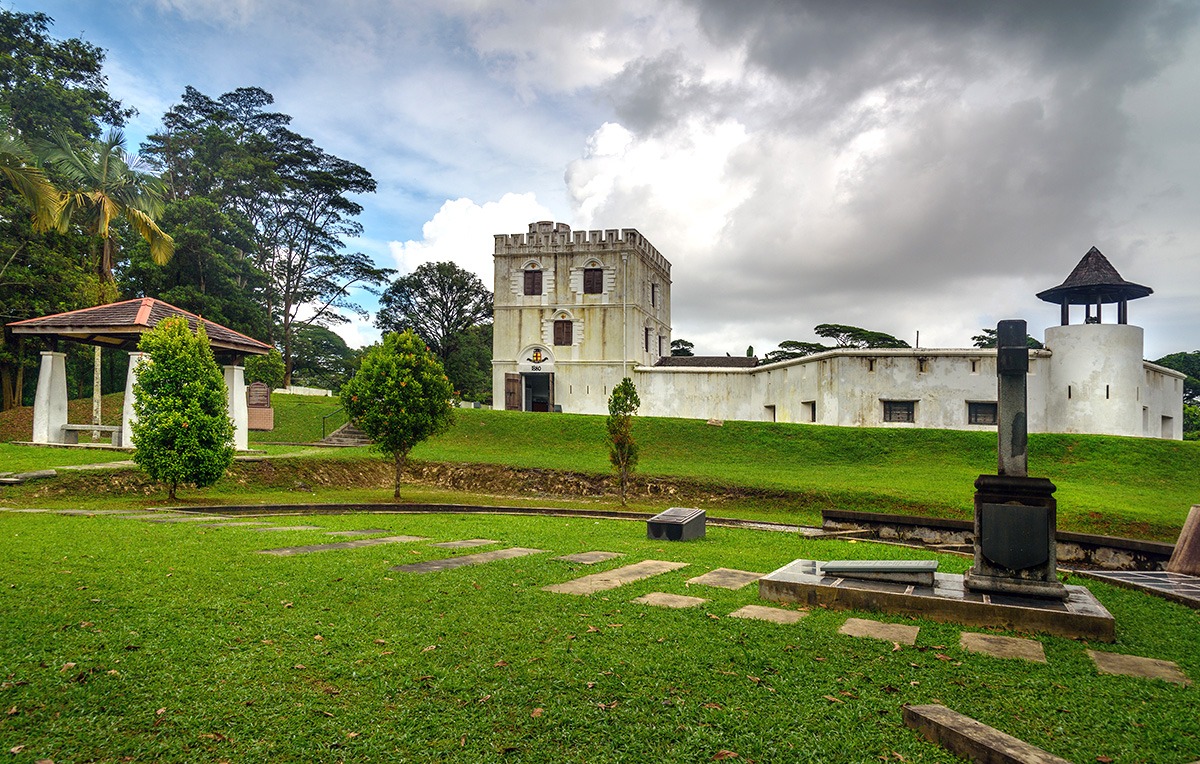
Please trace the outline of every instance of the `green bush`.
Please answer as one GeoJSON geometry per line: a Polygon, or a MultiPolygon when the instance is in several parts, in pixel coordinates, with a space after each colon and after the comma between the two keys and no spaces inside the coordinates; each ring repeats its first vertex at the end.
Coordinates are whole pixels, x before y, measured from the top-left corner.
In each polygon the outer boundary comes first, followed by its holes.
{"type": "Polygon", "coordinates": [[[367,350],[357,373],[341,390],[342,404],[349,416],[372,440],[375,448],[392,456],[395,461],[394,498],[400,498],[400,483],[404,464],[410,450],[423,440],[446,431],[453,422],[453,389],[438,359],[415,333],[408,331],[386,335],[382,343],[367,350]]]}
{"type": "Polygon", "coordinates": [[[222,372],[216,363],[202,324],[192,335],[184,318],[168,318],[143,335],[138,348],[148,356],[137,366],[133,405],[137,420],[133,424],[134,461],[152,478],[169,486],[169,498],[176,499],[176,487],[181,483],[204,487],[217,482],[232,461],[234,430],[227,411],[227,392],[222,372]]]}

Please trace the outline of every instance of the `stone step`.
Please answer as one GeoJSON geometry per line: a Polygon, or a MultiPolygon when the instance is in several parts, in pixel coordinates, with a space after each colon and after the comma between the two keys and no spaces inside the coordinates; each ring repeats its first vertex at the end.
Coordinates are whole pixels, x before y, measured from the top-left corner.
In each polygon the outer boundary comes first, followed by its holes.
{"type": "Polygon", "coordinates": [[[353,423],[347,423],[320,441],[324,445],[339,447],[349,447],[354,446],[369,445],[372,441],[364,432],[353,425],[353,423]]]}

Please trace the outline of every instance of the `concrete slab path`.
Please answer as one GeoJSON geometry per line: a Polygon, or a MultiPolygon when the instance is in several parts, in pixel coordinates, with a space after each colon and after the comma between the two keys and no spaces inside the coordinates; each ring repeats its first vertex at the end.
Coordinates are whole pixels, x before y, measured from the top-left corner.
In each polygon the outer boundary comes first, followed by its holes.
{"type": "Polygon", "coordinates": [[[580,595],[586,595],[619,587],[626,584],[685,567],[688,563],[646,560],[641,562],[575,579],[559,584],[543,587],[544,591],[580,595]]]}
{"type": "Polygon", "coordinates": [[[546,550],[516,547],[479,553],[392,567],[391,570],[399,572],[422,573],[439,572],[467,566],[479,565],[499,560],[508,559],[533,554],[542,553],[546,550]]]}

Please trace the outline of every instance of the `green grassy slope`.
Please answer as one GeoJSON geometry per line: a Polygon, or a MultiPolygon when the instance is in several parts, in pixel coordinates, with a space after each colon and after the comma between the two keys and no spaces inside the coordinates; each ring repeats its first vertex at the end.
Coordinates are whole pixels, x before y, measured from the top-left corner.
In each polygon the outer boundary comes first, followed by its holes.
{"type": "MultiPolygon", "coordinates": [[[[995,435],[990,433],[935,430],[844,428],[791,424],[728,422],[717,428],[701,421],[642,417],[637,419],[634,433],[641,447],[640,475],[688,479],[723,486],[777,491],[786,495],[777,510],[795,513],[797,521],[812,523],[821,506],[970,518],[973,482],[978,475],[995,471],[995,435]]],[[[1200,502],[1200,443],[1081,435],[1032,435],[1030,441],[1030,474],[1050,478],[1058,487],[1060,527],[1071,530],[1174,540],[1191,504],[1200,502]]],[[[411,456],[418,460],[500,464],[514,467],[609,473],[602,417],[463,409],[451,431],[418,447],[411,456]]],[[[277,452],[270,442],[315,440],[320,437],[321,416],[337,410],[337,399],[274,395],[277,429],[272,433],[252,434],[252,443],[277,452]]],[[[0,460],[28,469],[117,458],[105,453],[21,448],[0,443],[0,460]]],[[[300,458],[348,460],[369,457],[364,449],[313,451],[300,458]]],[[[12,411],[0,415],[0,432],[6,425],[12,411]]]]}
{"type": "MultiPolygon", "coordinates": [[[[728,422],[718,428],[697,420],[639,418],[634,433],[642,447],[640,474],[684,477],[742,486],[814,493],[832,498],[845,509],[882,510],[893,499],[898,510],[969,518],[975,477],[995,471],[995,436],[990,433],[911,429],[844,428],[791,424],[728,422]]],[[[1200,443],[1081,435],[1033,435],[1030,440],[1030,474],[1050,478],[1058,487],[1060,513],[1081,518],[1074,529],[1173,538],[1192,503],[1200,502],[1200,443]]],[[[463,410],[451,432],[414,450],[415,459],[488,462],[528,467],[607,472],[603,418],[577,415],[540,416],[518,412],[463,410]]]]}

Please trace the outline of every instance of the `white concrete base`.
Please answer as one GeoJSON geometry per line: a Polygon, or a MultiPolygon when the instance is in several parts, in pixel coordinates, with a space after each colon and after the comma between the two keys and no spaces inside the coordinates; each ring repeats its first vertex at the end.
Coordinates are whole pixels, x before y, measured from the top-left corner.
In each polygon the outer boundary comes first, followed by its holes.
{"type": "Polygon", "coordinates": [[[130,352],[122,415],[122,444],[128,447],[133,447],[132,430],[132,425],[136,420],[136,414],[134,408],[134,384],[136,380],[136,367],[146,355],[142,352],[130,352]]]}
{"type": "Polygon", "coordinates": [[[248,416],[245,383],[244,378],[244,368],[237,365],[225,365],[223,369],[228,398],[228,414],[234,426],[234,439],[233,443],[235,450],[243,451],[248,450],[248,416]]]}
{"type": "Polygon", "coordinates": [[[45,351],[41,355],[38,384],[34,404],[32,443],[61,443],[66,442],[63,426],[67,423],[67,397],[65,363],[66,353],[45,351]]]}

